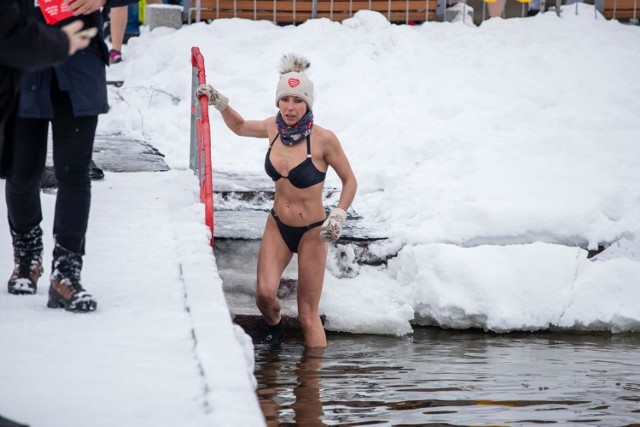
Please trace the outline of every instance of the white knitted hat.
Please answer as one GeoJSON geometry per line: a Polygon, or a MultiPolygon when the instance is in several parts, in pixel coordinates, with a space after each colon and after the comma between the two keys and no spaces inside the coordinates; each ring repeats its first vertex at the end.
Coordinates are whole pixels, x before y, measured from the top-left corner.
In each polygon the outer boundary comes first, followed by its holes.
{"type": "Polygon", "coordinates": [[[310,62],[305,58],[299,55],[293,54],[285,54],[281,60],[280,69],[281,74],[277,88],[276,95],[276,107],[280,99],[284,96],[295,96],[304,100],[311,111],[314,99],[314,86],[310,79],[306,76],[305,72],[310,66],[310,62]]]}

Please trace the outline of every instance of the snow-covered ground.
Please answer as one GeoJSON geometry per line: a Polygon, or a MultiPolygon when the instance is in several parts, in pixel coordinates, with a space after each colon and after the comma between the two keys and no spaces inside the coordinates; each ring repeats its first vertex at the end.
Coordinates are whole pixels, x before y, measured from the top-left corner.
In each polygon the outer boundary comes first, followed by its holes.
{"type": "MultiPolygon", "coordinates": [[[[106,425],[260,425],[262,421],[253,391],[251,347],[229,320],[198,197],[196,180],[189,170],[190,48],[197,45],[204,55],[208,81],[230,98],[230,104],[247,118],[263,119],[274,114],[278,61],[284,53],[297,52],[309,57],[316,93],[315,122],[334,131],[341,140],[361,185],[353,207],[372,229],[383,230],[390,240],[375,248],[381,254],[396,254],[386,267],[362,267],[348,279],[328,272],[321,304],[330,329],[363,333],[410,334],[410,321],[452,328],[478,327],[498,331],[562,328],[619,332],[640,330],[640,188],[640,144],[640,28],[594,17],[593,7],[580,4],[577,13],[545,13],[529,19],[491,19],[479,27],[457,23],[428,23],[415,27],[391,25],[378,13],[362,12],[342,23],[316,19],[294,28],[234,19],[186,26],[179,30],[157,28],[129,41],[118,73],[126,79],[123,87],[110,89],[112,110],[100,119],[99,131],[144,139],[158,148],[173,171],[166,173],[108,173],[104,181],[95,183],[83,282],[99,299],[98,311],[84,317],[46,309],[46,279],[35,297],[0,295],[0,414],[39,426],[106,425]],[[613,245],[596,258],[587,259],[587,250],[613,245]]],[[[226,174],[254,174],[261,171],[267,142],[240,138],[228,131],[216,111],[212,110],[213,168],[226,174]]],[[[43,195],[46,240],[45,267],[50,265],[53,196],[43,195]]],[[[0,227],[0,272],[11,270],[11,248],[7,227],[0,227]]],[[[338,178],[330,172],[326,185],[338,186],[338,178]]]]}
{"type": "MultiPolygon", "coordinates": [[[[221,290],[222,285],[209,244],[209,235],[203,223],[204,208],[197,201],[197,183],[191,171],[107,173],[104,181],[93,183],[93,199],[83,277],[84,286],[98,299],[98,311],[88,314],[75,314],[46,308],[51,251],[45,250],[45,271],[36,296],[15,296],[0,292],[0,415],[37,427],[106,426],[261,426],[262,415],[254,396],[253,349],[250,340],[238,326],[233,326],[221,290]]],[[[12,268],[11,239],[6,226],[0,228],[0,269],[8,274],[12,268]]],[[[55,196],[42,193],[46,249],[52,248],[52,218],[55,196]]]]}

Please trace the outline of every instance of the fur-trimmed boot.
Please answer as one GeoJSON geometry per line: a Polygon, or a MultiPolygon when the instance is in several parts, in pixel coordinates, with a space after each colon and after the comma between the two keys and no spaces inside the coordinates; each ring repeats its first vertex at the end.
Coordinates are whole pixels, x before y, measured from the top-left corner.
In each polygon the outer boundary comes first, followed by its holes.
{"type": "Polygon", "coordinates": [[[43,232],[40,226],[36,226],[26,233],[20,233],[10,230],[13,242],[14,256],[14,270],[8,282],[8,292],[12,294],[26,294],[28,295],[37,293],[37,281],[44,271],[42,263],[42,254],[43,250],[42,237],[43,232]]]}
{"type": "Polygon", "coordinates": [[[53,253],[51,284],[49,290],[49,299],[47,305],[50,308],[63,308],[68,311],[77,312],[88,312],[96,310],[98,304],[93,297],[81,285],[80,280],[82,265],[82,255],[68,250],[56,243],[53,253]]]}

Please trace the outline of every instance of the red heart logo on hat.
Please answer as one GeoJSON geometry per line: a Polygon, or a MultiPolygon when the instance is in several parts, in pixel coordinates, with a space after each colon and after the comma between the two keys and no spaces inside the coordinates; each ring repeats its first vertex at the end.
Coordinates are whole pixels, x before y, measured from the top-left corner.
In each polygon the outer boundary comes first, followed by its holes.
{"type": "Polygon", "coordinates": [[[289,86],[292,88],[293,88],[299,85],[300,84],[300,80],[295,78],[290,78],[288,81],[289,86]]]}

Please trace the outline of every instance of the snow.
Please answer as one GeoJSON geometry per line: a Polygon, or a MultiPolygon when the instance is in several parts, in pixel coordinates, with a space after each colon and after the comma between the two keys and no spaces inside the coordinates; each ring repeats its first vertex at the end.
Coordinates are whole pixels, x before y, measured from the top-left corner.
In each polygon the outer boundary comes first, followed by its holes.
{"type": "MultiPolygon", "coordinates": [[[[606,20],[589,5],[579,4],[562,14],[548,13],[525,19],[490,19],[477,28],[461,22],[392,25],[378,13],[363,11],[341,24],[320,18],[295,27],[235,19],[144,31],[124,48],[125,62],[108,73],[125,77],[125,85],[110,92],[111,111],[100,118],[99,131],[147,140],[162,152],[172,171],[163,173],[108,173],[104,181],[94,183],[83,281],[99,301],[98,312],[84,316],[46,309],[46,272],[36,297],[0,296],[0,414],[38,426],[111,425],[261,425],[263,421],[254,393],[253,352],[249,338],[231,323],[198,197],[197,180],[188,169],[191,80],[190,48],[197,45],[205,58],[207,81],[231,99],[229,103],[248,120],[274,116],[278,61],[284,53],[299,52],[312,61],[309,75],[315,85],[315,121],[338,134],[360,184],[353,207],[370,229],[383,231],[389,240],[374,247],[378,256],[391,255],[387,266],[360,266],[347,278],[329,265],[321,304],[329,330],[398,335],[411,333],[411,323],[498,331],[556,329],[583,331],[640,332],[640,187],[640,147],[637,143],[640,127],[640,28],[606,20]],[[587,251],[610,245],[603,253],[587,259],[587,251]]],[[[267,141],[238,137],[228,130],[215,110],[211,110],[212,162],[217,176],[249,176],[261,173],[267,141]]],[[[44,193],[45,269],[50,265],[51,231],[54,197],[44,193]]],[[[7,227],[0,227],[0,271],[11,271],[11,246],[7,227]]],[[[339,187],[339,179],[330,171],[326,186],[339,187]]]]}
{"type": "MultiPolygon", "coordinates": [[[[204,209],[197,201],[197,184],[191,171],[174,171],[159,173],[108,173],[103,182],[93,182],[93,199],[83,277],[84,286],[98,299],[98,311],[88,314],[76,314],[46,309],[47,281],[51,259],[50,250],[44,253],[45,275],[40,279],[38,295],[17,297],[3,292],[0,298],[0,397],[0,415],[36,426],[128,426],[151,425],[164,426],[261,425],[262,415],[254,397],[253,352],[247,337],[233,326],[221,290],[222,285],[209,244],[209,235],[203,223],[204,209]]],[[[2,271],[9,272],[12,267],[10,237],[7,227],[0,227],[2,271]]],[[[51,230],[55,196],[42,193],[44,230],[51,230]]],[[[51,232],[45,232],[45,248],[52,248],[51,232]]]]}

